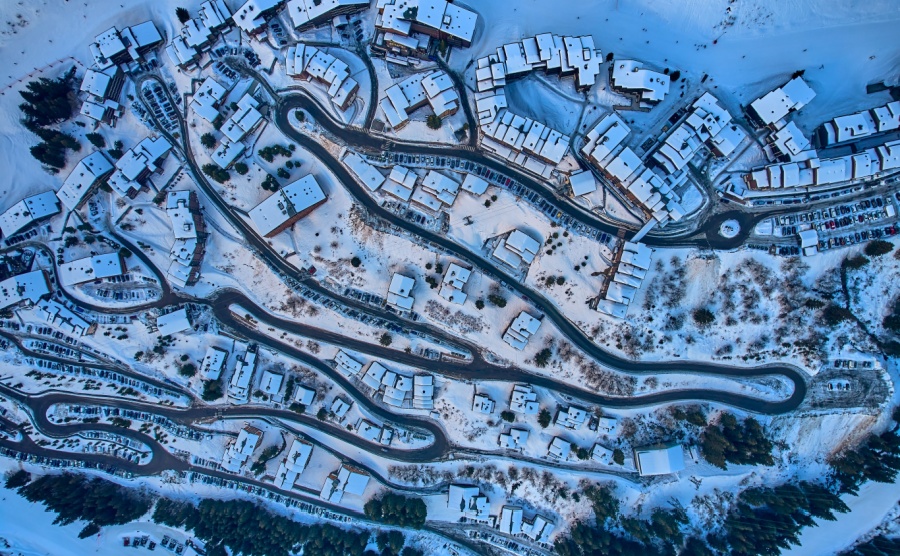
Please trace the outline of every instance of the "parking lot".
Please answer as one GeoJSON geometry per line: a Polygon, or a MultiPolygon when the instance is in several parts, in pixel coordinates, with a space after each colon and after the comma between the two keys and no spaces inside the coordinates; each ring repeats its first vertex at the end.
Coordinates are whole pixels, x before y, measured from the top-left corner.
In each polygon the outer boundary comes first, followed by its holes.
{"type": "Polygon", "coordinates": [[[171,103],[163,88],[157,83],[148,81],[143,84],[141,95],[144,100],[147,107],[155,117],[157,122],[159,122],[170,132],[174,132],[178,130],[178,115],[176,109],[171,103]]]}

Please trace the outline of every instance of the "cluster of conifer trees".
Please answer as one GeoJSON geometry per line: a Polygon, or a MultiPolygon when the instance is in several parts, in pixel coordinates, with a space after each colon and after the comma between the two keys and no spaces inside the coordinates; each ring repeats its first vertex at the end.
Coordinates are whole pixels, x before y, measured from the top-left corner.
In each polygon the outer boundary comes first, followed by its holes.
{"type": "Polygon", "coordinates": [[[19,107],[23,114],[22,123],[30,131],[40,137],[41,142],[29,149],[33,157],[48,167],[52,173],[56,173],[66,165],[66,150],[80,151],[81,146],[74,137],[50,127],[70,118],[73,112],[72,100],[75,71],[74,65],[68,72],[56,79],[40,78],[27,84],[25,90],[19,92],[25,101],[19,107]]]}

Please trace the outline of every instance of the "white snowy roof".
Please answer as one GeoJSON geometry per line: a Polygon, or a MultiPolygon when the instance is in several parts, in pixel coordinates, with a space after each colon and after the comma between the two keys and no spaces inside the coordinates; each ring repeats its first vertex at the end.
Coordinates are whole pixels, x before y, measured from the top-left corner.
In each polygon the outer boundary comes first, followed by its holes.
{"type": "Polygon", "coordinates": [[[345,374],[349,376],[356,375],[362,368],[363,364],[350,357],[347,353],[340,349],[335,357],[335,361],[339,369],[345,374]]]}
{"type": "Polygon", "coordinates": [[[342,159],[346,166],[356,175],[358,179],[372,191],[377,190],[385,181],[385,176],[379,172],[377,168],[365,161],[361,156],[354,152],[350,152],[342,159]]]}
{"type": "Polygon", "coordinates": [[[799,110],[815,97],[815,93],[801,77],[796,77],[783,86],[752,102],[750,106],[763,123],[767,125],[772,124],[780,120],[792,111],[799,110]]]}
{"type": "Polygon", "coordinates": [[[102,255],[91,256],[65,263],[59,266],[59,281],[66,286],[70,286],[93,280],[101,279],[120,275],[124,272],[122,260],[118,253],[110,253],[102,255]]]}
{"type": "Polygon", "coordinates": [[[339,11],[346,14],[349,9],[365,9],[370,4],[370,0],[290,0],[287,4],[286,8],[295,28],[299,28],[305,25],[319,21],[323,21],[339,11]]]}
{"type": "Polygon", "coordinates": [[[486,414],[491,414],[495,408],[495,402],[489,396],[480,393],[476,393],[473,398],[473,405],[472,410],[477,413],[486,414]]]}
{"type": "Polygon", "coordinates": [[[219,116],[218,105],[226,94],[226,88],[211,77],[207,77],[201,84],[197,90],[193,95],[191,105],[195,112],[206,120],[211,123],[219,116]]]}
{"type": "Polygon", "coordinates": [[[204,377],[209,380],[218,380],[223,370],[228,357],[228,352],[222,349],[216,347],[210,346],[207,350],[203,360],[200,366],[200,370],[204,377]]]}
{"type": "Polygon", "coordinates": [[[23,301],[28,300],[34,303],[38,302],[41,297],[50,293],[50,285],[46,274],[41,270],[35,270],[8,278],[0,283],[0,310],[17,304],[23,301]]]}
{"type": "Polygon", "coordinates": [[[166,336],[191,329],[192,326],[188,316],[186,307],[181,309],[158,317],[157,324],[161,336],[166,336]]]}
{"type": "Polygon", "coordinates": [[[587,421],[587,412],[583,409],[575,406],[571,406],[565,409],[560,409],[556,417],[556,424],[573,430],[578,429],[587,421]]]}
{"type": "Polygon", "coordinates": [[[125,152],[121,158],[115,163],[115,170],[108,180],[108,184],[121,195],[125,196],[132,190],[140,190],[143,176],[158,170],[157,163],[168,154],[172,147],[168,141],[162,137],[146,137],[135,146],[125,152]]]}
{"type": "Polygon", "coordinates": [[[572,443],[559,437],[554,437],[548,447],[548,455],[556,459],[563,460],[567,460],[572,450],[572,443]]]}
{"type": "Polygon", "coordinates": [[[66,332],[78,335],[84,335],[92,325],[86,320],[65,306],[56,301],[52,300],[39,300],[36,305],[36,311],[49,322],[66,332]]]}
{"type": "Polygon", "coordinates": [[[261,377],[259,385],[260,390],[269,396],[273,396],[277,395],[281,388],[284,376],[283,374],[275,373],[269,370],[266,370],[261,377]]]}
{"type": "Polygon", "coordinates": [[[327,197],[319,184],[311,173],[283,187],[249,211],[249,215],[263,236],[267,236],[293,218],[299,213],[316,206],[326,200],[327,197]]]}
{"type": "Polygon", "coordinates": [[[590,171],[579,171],[571,175],[569,179],[574,195],[579,196],[594,192],[597,188],[597,182],[593,175],[590,171]]]}
{"type": "Polygon", "coordinates": [[[512,322],[503,335],[503,340],[508,344],[516,349],[521,350],[523,349],[532,335],[536,333],[542,322],[523,310],[512,322]]]}
{"type": "Polygon", "coordinates": [[[105,99],[110,85],[112,81],[112,77],[106,73],[89,69],[87,69],[79,90],[89,93],[100,99],[105,99]]]}
{"type": "Polygon", "coordinates": [[[407,276],[395,272],[390,283],[387,296],[387,302],[402,310],[411,310],[415,298],[411,295],[415,285],[415,280],[407,276]]]}
{"type": "Polygon", "coordinates": [[[243,142],[232,142],[226,138],[221,143],[211,157],[214,162],[222,168],[226,168],[244,152],[246,148],[243,142]]]}
{"type": "Polygon", "coordinates": [[[234,11],[232,18],[236,25],[246,32],[251,33],[261,27],[265,22],[265,17],[268,13],[281,4],[284,0],[249,0],[234,11]]]}
{"type": "Polygon", "coordinates": [[[233,473],[239,472],[241,468],[247,461],[261,440],[262,436],[261,431],[252,427],[245,427],[240,431],[236,440],[226,448],[221,465],[226,470],[233,473]]]}
{"type": "Polygon", "coordinates": [[[511,233],[506,242],[507,246],[522,257],[527,262],[531,262],[540,248],[538,241],[520,230],[516,229],[511,233]]]}
{"type": "Polygon", "coordinates": [[[448,492],[448,509],[461,517],[464,516],[471,519],[480,520],[486,520],[490,509],[487,497],[481,494],[480,490],[477,486],[473,486],[456,484],[450,484],[448,492]]]}
{"type": "Polygon", "coordinates": [[[113,166],[100,150],[85,157],[78,163],[57,192],[57,196],[67,209],[72,210],[78,207],[88,192],[101,178],[113,170],[113,166]]]}
{"type": "Polygon", "coordinates": [[[484,193],[488,187],[488,183],[483,179],[474,174],[467,174],[461,186],[461,188],[475,195],[480,195],[484,193]]]}
{"type": "Polygon", "coordinates": [[[529,436],[529,431],[522,429],[511,428],[508,433],[502,433],[499,437],[498,443],[501,448],[516,449],[523,448],[526,443],[529,436]]]}
{"type": "Polygon", "coordinates": [[[393,166],[386,182],[384,183],[382,191],[389,193],[405,201],[408,201],[413,192],[413,188],[417,179],[417,175],[406,167],[400,166],[393,166]]]}
{"type": "Polygon", "coordinates": [[[504,505],[501,510],[499,525],[499,530],[504,533],[512,535],[517,535],[522,532],[523,512],[522,507],[516,506],[504,505]]]}
{"type": "Polygon", "coordinates": [[[460,184],[447,176],[431,169],[426,175],[420,187],[425,189],[440,201],[443,205],[451,206],[455,200],[459,190],[460,184]]]}
{"type": "Polygon", "coordinates": [[[818,246],[818,232],[814,229],[807,230],[803,230],[798,233],[798,235],[801,241],[801,248],[813,247],[818,246]]]}
{"type": "Polygon", "coordinates": [[[316,394],[316,390],[302,386],[297,386],[294,397],[297,402],[308,407],[312,404],[316,394]]]}
{"type": "Polygon", "coordinates": [[[510,399],[510,410],[516,412],[528,414],[537,414],[539,410],[539,404],[537,401],[537,394],[530,385],[517,385],[514,386],[510,399]]]}
{"type": "Polygon", "coordinates": [[[665,74],[643,68],[643,64],[634,60],[615,60],[613,64],[612,83],[615,87],[642,91],[642,100],[653,102],[659,102],[668,94],[670,85],[670,77],[665,74]]]}
{"type": "Polygon", "coordinates": [[[247,93],[237,102],[238,108],[226,121],[223,125],[220,130],[230,141],[235,142],[239,141],[262,121],[262,115],[257,109],[259,102],[251,95],[247,93]]]}
{"type": "Polygon", "coordinates": [[[53,190],[42,193],[25,198],[16,203],[0,215],[0,233],[7,238],[34,222],[60,212],[60,202],[53,190]]]}
{"type": "Polygon", "coordinates": [[[650,446],[635,449],[635,462],[640,475],[647,476],[674,473],[685,468],[683,447],[679,444],[673,444],[671,445],[650,446]]]}

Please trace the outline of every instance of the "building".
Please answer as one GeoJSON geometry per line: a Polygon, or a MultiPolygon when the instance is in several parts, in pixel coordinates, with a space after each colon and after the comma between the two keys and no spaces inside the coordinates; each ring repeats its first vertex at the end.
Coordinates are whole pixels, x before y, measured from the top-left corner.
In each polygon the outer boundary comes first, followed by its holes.
{"type": "Polygon", "coordinates": [[[71,172],[57,192],[57,196],[65,207],[69,210],[74,210],[81,206],[85,199],[103,179],[111,173],[114,168],[102,151],[97,151],[82,159],[71,172]]]}
{"type": "Polygon", "coordinates": [[[349,169],[370,191],[374,191],[381,187],[385,180],[385,176],[374,166],[365,161],[360,155],[354,152],[348,151],[345,155],[342,160],[349,169]]]}
{"type": "Polygon", "coordinates": [[[574,196],[581,196],[592,193],[597,190],[597,182],[593,175],[590,171],[578,171],[569,176],[569,182],[574,196]]]}
{"type": "Polygon", "coordinates": [[[485,92],[505,86],[507,82],[537,70],[562,76],[574,76],[576,89],[582,92],[590,89],[596,82],[603,60],[601,51],[595,48],[593,37],[588,35],[578,37],[553,35],[548,32],[524,39],[520,42],[510,43],[497,48],[495,53],[478,59],[476,63],[476,88],[478,92],[485,92]]]}
{"type": "Polygon", "coordinates": [[[91,69],[87,69],[80,87],[81,92],[86,93],[86,97],[80,109],[80,113],[97,121],[108,123],[112,122],[114,116],[121,113],[122,108],[118,101],[124,82],[124,75],[118,67],[113,66],[103,71],[98,71],[91,69]]]}
{"type": "Polygon", "coordinates": [[[233,114],[227,119],[220,129],[223,135],[232,143],[236,143],[240,141],[257,126],[264,120],[258,109],[260,103],[251,95],[247,92],[237,103],[237,108],[233,114]]]}
{"type": "Polygon", "coordinates": [[[0,282],[0,309],[5,309],[26,302],[34,304],[44,297],[49,295],[51,291],[49,279],[46,273],[42,270],[34,270],[8,278],[0,282]]]}
{"type": "Polygon", "coordinates": [[[527,266],[531,264],[540,249],[540,243],[532,237],[517,229],[511,232],[509,236],[500,240],[497,244],[492,254],[494,258],[506,264],[514,269],[518,269],[523,265],[527,266]]]}
{"type": "Polygon", "coordinates": [[[648,446],[634,449],[634,457],[636,466],[638,471],[641,476],[650,476],[675,473],[685,468],[683,447],[679,444],[675,443],[648,446]]]}
{"type": "Polygon", "coordinates": [[[330,412],[340,421],[344,419],[352,406],[352,402],[349,402],[338,396],[334,398],[330,407],[330,412]]]}
{"type": "Polygon", "coordinates": [[[364,384],[370,388],[376,391],[380,390],[382,385],[381,382],[387,371],[387,369],[377,361],[373,361],[369,366],[366,372],[361,379],[364,384]]]}
{"type": "Polygon", "coordinates": [[[489,517],[490,505],[486,496],[482,494],[477,486],[464,485],[451,483],[449,487],[448,494],[448,501],[447,506],[453,516],[459,519],[465,518],[470,520],[484,522],[488,521],[489,517]]]}
{"type": "Polygon", "coordinates": [[[248,0],[235,10],[231,18],[239,28],[252,36],[262,33],[267,23],[267,19],[274,14],[277,10],[283,4],[284,0],[248,0]]]}
{"type": "Polygon", "coordinates": [[[0,215],[0,233],[4,237],[8,237],[29,226],[59,213],[61,209],[60,201],[52,190],[39,194],[27,197],[14,204],[0,215]]]}
{"type": "Polygon", "coordinates": [[[359,435],[369,442],[375,443],[379,443],[382,433],[382,428],[379,426],[365,419],[359,418],[355,427],[359,435]]]}
{"type": "Polygon", "coordinates": [[[550,544],[552,535],[555,529],[554,523],[544,516],[537,514],[529,521],[524,521],[522,527],[522,533],[533,541],[539,543],[550,544]]]}
{"type": "Polygon", "coordinates": [[[306,468],[309,463],[313,449],[313,445],[297,438],[294,438],[286,456],[282,460],[275,474],[274,484],[278,488],[288,491],[292,490],[297,480],[306,468]]]}
{"type": "Polygon", "coordinates": [[[801,248],[805,256],[811,256],[818,253],[819,236],[817,231],[814,227],[807,230],[801,230],[798,234],[801,244],[801,248]]]}
{"type": "Polygon", "coordinates": [[[590,455],[592,460],[601,464],[610,466],[615,464],[613,458],[614,452],[600,444],[594,444],[590,455]]]}
{"type": "Polygon", "coordinates": [[[403,166],[398,165],[392,168],[387,180],[384,183],[382,190],[396,197],[405,202],[408,202],[413,193],[413,189],[418,177],[413,171],[403,166]]]}
{"type": "Polygon", "coordinates": [[[498,440],[498,445],[502,448],[514,450],[519,450],[523,449],[529,436],[528,430],[512,428],[506,433],[501,433],[498,440]]]}
{"type": "Polygon", "coordinates": [[[531,520],[524,519],[524,514],[523,510],[520,506],[504,505],[501,510],[500,518],[497,527],[503,533],[515,536],[522,535],[526,536],[535,542],[547,544],[551,543],[551,536],[555,528],[554,524],[544,517],[538,514],[534,516],[531,520]]]}
{"type": "Polygon", "coordinates": [[[551,442],[548,446],[548,456],[559,461],[566,461],[571,453],[572,449],[572,443],[557,436],[553,438],[551,442]]]}
{"type": "Polygon", "coordinates": [[[765,150],[770,159],[784,162],[806,160],[814,157],[818,154],[815,149],[811,147],[810,141],[796,125],[793,121],[792,121],[766,137],[766,145],[765,150]]]}
{"type": "Polygon", "coordinates": [[[161,336],[169,336],[179,332],[187,331],[192,329],[192,325],[186,307],[173,312],[157,317],[157,327],[161,336]]]}
{"type": "Polygon", "coordinates": [[[189,190],[170,190],[166,196],[166,212],[172,224],[175,241],[170,252],[171,263],[167,272],[168,279],[172,284],[182,288],[195,284],[199,278],[201,265],[205,251],[207,233],[196,193],[189,190]]]}
{"type": "Polygon", "coordinates": [[[642,63],[634,60],[620,60],[613,61],[610,67],[612,88],[620,92],[636,92],[643,104],[656,104],[663,100],[670,90],[670,79],[669,75],[644,68],[642,63]]]}
{"type": "Polygon", "coordinates": [[[161,164],[172,149],[172,145],[165,139],[161,137],[153,138],[147,137],[134,147],[125,152],[121,158],[115,163],[115,170],[106,182],[120,195],[133,199],[144,186],[150,175],[162,172],[161,164]]]}
{"type": "Polygon", "coordinates": [[[412,406],[416,409],[421,409],[430,410],[434,409],[434,377],[431,375],[422,375],[421,374],[413,376],[413,391],[412,406]]]}
{"type": "Polygon", "coordinates": [[[449,302],[462,305],[467,300],[467,294],[462,291],[471,274],[471,269],[465,268],[460,266],[455,263],[451,263],[448,267],[444,275],[439,292],[440,296],[449,302]]]}
{"type": "Polygon", "coordinates": [[[284,375],[267,370],[263,372],[258,388],[263,394],[274,401],[280,401],[279,394],[284,379],[284,375]]]}
{"type": "Polygon", "coordinates": [[[295,389],[294,398],[296,402],[306,407],[310,407],[315,399],[316,394],[315,390],[299,384],[295,389]]]}
{"type": "Polygon", "coordinates": [[[433,170],[429,170],[419,187],[412,195],[412,200],[418,204],[433,211],[437,211],[444,207],[452,206],[455,201],[459,190],[460,184],[446,175],[433,170]]]}
{"type": "Polygon", "coordinates": [[[384,387],[384,391],[382,399],[384,403],[396,407],[403,407],[405,399],[411,395],[414,387],[414,379],[410,377],[398,374],[392,371],[387,371],[382,378],[381,382],[384,387]]]}
{"type": "Polygon", "coordinates": [[[815,97],[815,93],[802,78],[798,76],[792,79],[783,86],[774,90],[750,103],[746,110],[749,120],[759,127],[771,127],[775,129],[783,126],[778,123],[791,113],[800,110],[815,97]]]}
{"type": "Polygon", "coordinates": [[[250,387],[257,363],[257,355],[258,347],[254,344],[248,347],[244,354],[238,355],[235,369],[230,381],[228,391],[228,398],[236,402],[245,402],[249,399],[250,387]]]}
{"type": "Polygon", "coordinates": [[[830,121],[823,124],[816,132],[820,145],[826,147],[856,141],[873,135],[900,130],[900,101],[893,101],[885,105],[847,115],[837,117],[830,121]]]}
{"type": "Polygon", "coordinates": [[[503,340],[512,347],[520,351],[524,349],[530,339],[531,336],[535,334],[540,326],[541,321],[523,310],[511,323],[503,335],[503,340]]]}
{"type": "Polygon", "coordinates": [[[474,195],[479,196],[486,192],[488,185],[487,181],[474,174],[467,174],[462,184],[462,189],[471,193],[474,195]]]}
{"type": "MultiPolygon", "coordinates": [[[[336,364],[337,369],[347,376],[353,376],[359,373],[363,366],[363,364],[352,358],[343,350],[339,350],[334,360],[336,364]]],[[[372,364],[374,365],[378,363],[377,362],[372,364]]]]}
{"type": "Polygon", "coordinates": [[[587,420],[588,414],[584,409],[575,406],[571,406],[565,409],[559,409],[556,415],[555,424],[572,430],[578,430],[584,425],[587,420]]]}
{"type": "Polygon", "coordinates": [[[518,115],[503,107],[492,120],[480,126],[482,137],[482,146],[493,152],[497,156],[545,177],[549,175],[551,169],[561,163],[568,151],[571,141],[571,137],[544,124],[527,117],[518,115]]]}
{"type": "Polygon", "coordinates": [[[245,426],[239,433],[237,439],[227,447],[221,465],[224,470],[233,473],[239,473],[241,469],[248,461],[262,440],[263,434],[259,429],[249,426],[245,426]]]}
{"type": "Polygon", "coordinates": [[[226,88],[211,77],[207,77],[200,85],[193,95],[190,104],[195,113],[211,124],[219,117],[219,108],[225,97],[227,92],[226,88]]]}
{"type": "Polygon", "coordinates": [[[87,257],[59,265],[59,281],[64,286],[72,286],[86,282],[122,275],[124,271],[123,260],[117,252],[107,254],[87,257]]]}
{"type": "Polygon", "coordinates": [[[175,36],[172,41],[166,48],[167,53],[172,61],[182,67],[189,67],[199,60],[201,53],[209,49],[218,31],[227,26],[231,20],[231,13],[225,4],[223,0],[202,2],[198,17],[190,19],[183,25],[181,34],[175,36]]]}
{"type": "Polygon", "coordinates": [[[351,14],[368,8],[371,0],[289,0],[286,7],[291,20],[295,28],[302,31],[331,21],[337,16],[351,14]]]}
{"type": "Polygon", "coordinates": [[[495,410],[495,402],[491,398],[484,394],[475,393],[473,400],[473,405],[472,410],[477,413],[489,415],[495,410]]]}
{"type": "Polygon", "coordinates": [[[342,464],[338,470],[328,475],[320,493],[320,498],[332,503],[339,503],[345,493],[358,496],[362,496],[368,484],[370,478],[368,474],[361,470],[352,466],[342,464]]]}
{"type": "Polygon", "coordinates": [[[511,394],[509,405],[510,410],[517,413],[522,413],[526,415],[533,415],[538,414],[540,407],[537,399],[537,395],[533,388],[529,385],[520,385],[515,385],[511,394]]]}
{"type": "Polygon", "coordinates": [[[246,146],[241,142],[232,142],[226,138],[220,144],[211,156],[211,160],[224,169],[229,168],[246,149],[246,146]]]}
{"type": "Polygon", "coordinates": [[[264,237],[273,237],[285,230],[323,204],[327,201],[327,196],[314,176],[310,174],[283,187],[249,211],[249,216],[257,228],[264,237]]]}
{"type": "Polygon", "coordinates": [[[411,295],[415,286],[415,280],[407,276],[398,273],[394,273],[387,294],[387,304],[402,312],[411,311],[415,298],[411,295]]]}
{"type": "Polygon", "coordinates": [[[162,37],[152,21],[146,21],[137,25],[125,28],[121,33],[113,27],[96,36],[95,42],[88,45],[96,65],[101,71],[116,65],[127,65],[134,68],[134,64],[143,60],[143,56],[162,43],[162,37]]]}
{"type": "Polygon", "coordinates": [[[629,304],[634,297],[649,269],[653,250],[643,244],[627,241],[623,243],[619,261],[613,272],[612,278],[607,284],[606,292],[601,297],[597,305],[597,310],[608,315],[622,319],[626,316],[629,304]]]}
{"type": "Polygon", "coordinates": [[[90,323],[63,304],[51,299],[38,301],[35,307],[36,313],[52,325],[67,333],[79,336],[90,335],[94,333],[97,327],[97,323],[90,323]]]}
{"type": "Polygon", "coordinates": [[[321,83],[325,85],[328,97],[340,110],[346,110],[354,100],[359,89],[359,83],[350,76],[350,68],[347,63],[321,49],[306,45],[302,43],[288,48],[285,58],[285,74],[292,78],[321,83]]]}
{"type": "Polygon", "coordinates": [[[476,13],[445,0],[376,0],[377,12],[375,26],[380,31],[406,37],[419,33],[444,41],[453,46],[466,47],[470,46],[473,38],[478,17],[476,13]]]}
{"type": "Polygon", "coordinates": [[[209,346],[200,366],[200,371],[203,377],[208,380],[218,380],[225,367],[229,353],[225,350],[215,347],[209,346]]]}
{"type": "Polygon", "coordinates": [[[447,73],[441,70],[437,70],[429,73],[417,73],[390,87],[385,92],[386,96],[378,102],[390,127],[396,130],[403,128],[409,121],[409,115],[419,108],[426,105],[430,106],[435,115],[442,118],[456,113],[460,106],[459,96],[453,87],[453,82],[447,73]]]}
{"type": "Polygon", "coordinates": [[[504,505],[501,509],[500,519],[497,528],[503,533],[515,536],[521,534],[524,514],[523,509],[519,506],[504,505]]]}

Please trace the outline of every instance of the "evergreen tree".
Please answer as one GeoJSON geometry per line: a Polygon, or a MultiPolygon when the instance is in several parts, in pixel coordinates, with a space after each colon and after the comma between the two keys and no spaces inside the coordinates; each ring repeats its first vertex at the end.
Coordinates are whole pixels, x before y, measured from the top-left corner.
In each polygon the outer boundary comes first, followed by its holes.
{"type": "Polygon", "coordinates": [[[190,18],[189,12],[186,8],[182,7],[176,7],[176,16],[181,24],[185,24],[190,18]]]}

